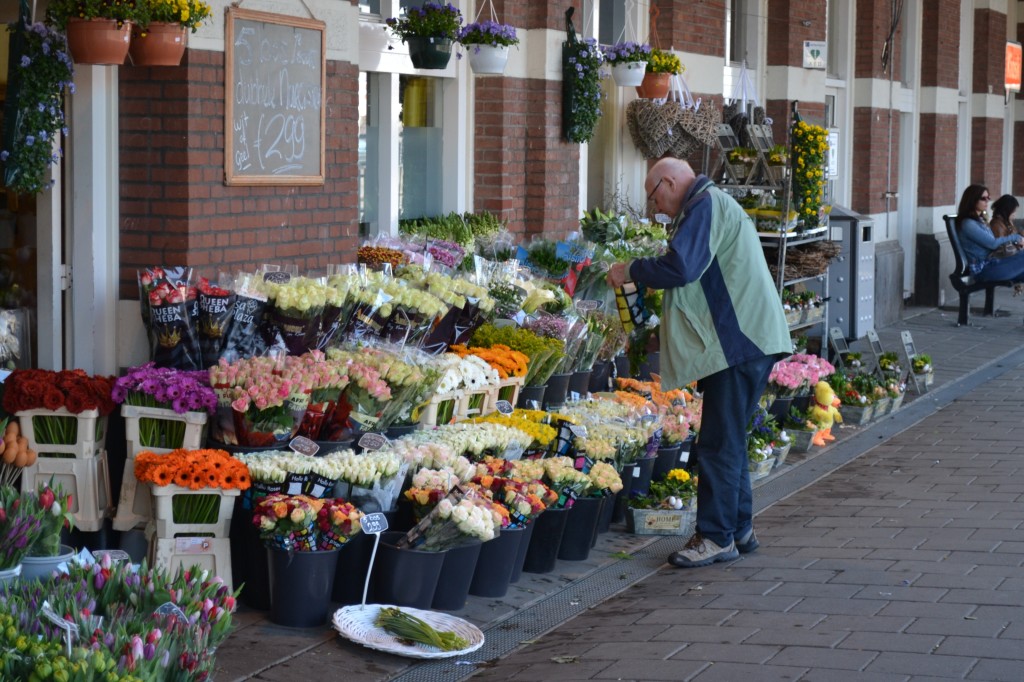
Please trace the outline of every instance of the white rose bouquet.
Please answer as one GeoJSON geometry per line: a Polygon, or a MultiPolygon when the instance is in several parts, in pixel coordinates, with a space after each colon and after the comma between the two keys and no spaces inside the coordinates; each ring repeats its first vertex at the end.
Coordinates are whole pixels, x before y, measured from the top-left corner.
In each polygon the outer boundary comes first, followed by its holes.
{"type": "Polygon", "coordinates": [[[398,543],[398,547],[410,547],[426,551],[443,551],[475,542],[485,542],[495,538],[500,531],[501,521],[492,510],[490,504],[482,498],[479,492],[455,487],[443,500],[398,543]]]}
{"type": "Polygon", "coordinates": [[[297,276],[286,283],[268,283],[268,291],[271,303],[269,314],[270,321],[278,330],[289,353],[293,355],[299,355],[317,347],[321,317],[328,298],[328,288],[318,280],[297,276]]]}

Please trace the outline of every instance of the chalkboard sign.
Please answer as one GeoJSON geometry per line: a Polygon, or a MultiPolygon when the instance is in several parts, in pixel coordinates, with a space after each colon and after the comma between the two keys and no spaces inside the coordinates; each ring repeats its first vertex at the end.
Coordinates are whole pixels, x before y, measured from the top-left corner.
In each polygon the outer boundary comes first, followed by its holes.
{"type": "Polygon", "coordinates": [[[325,106],[325,23],[318,21],[231,7],[228,11],[226,24],[225,115],[225,182],[229,185],[323,185],[324,179],[325,106]]]}

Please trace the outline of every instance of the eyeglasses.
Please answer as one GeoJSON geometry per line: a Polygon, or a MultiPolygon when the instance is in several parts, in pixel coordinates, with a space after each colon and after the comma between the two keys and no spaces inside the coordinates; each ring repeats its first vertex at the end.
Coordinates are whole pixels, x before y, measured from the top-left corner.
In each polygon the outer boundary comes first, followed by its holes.
{"type": "Polygon", "coordinates": [[[655,186],[647,197],[646,202],[649,205],[658,190],[663,182],[665,178],[663,176],[655,186]]]}
{"type": "Polygon", "coordinates": [[[981,202],[982,201],[991,201],[990,196],[984,196],[980,197],[981,202]]]}

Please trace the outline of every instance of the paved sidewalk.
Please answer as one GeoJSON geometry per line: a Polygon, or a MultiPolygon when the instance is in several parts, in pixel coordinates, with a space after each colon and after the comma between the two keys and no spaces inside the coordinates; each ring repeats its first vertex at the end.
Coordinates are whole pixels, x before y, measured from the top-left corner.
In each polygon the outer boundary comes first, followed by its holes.
{"type": "MultiPolygon", "coordinates": [[[[1024,482],[1016,483],[1020,387],[1024,374],[1024,300],[1000,294],[996,301],[1009,315],[974,319],[980,327],[956,328],[955,311],[911,310],[904,322],[879,332],[884,350],[898,350],[900,330],[910,330],[919,352],[930,353],[936,368],[936,386],[872,429],[841,428],[837,444],[790,468],[768,487],[791,478],[794,485],[816,482],[764,510],[756,520],[762,550],[730,564],[684,571],[664,565],[665,546],[686,540],[674,538],[632,547],[633,560],[609,561],[613,543],[598,557],[611,581],[638,582],[617,596],[590,609],[574,595],[590,589],[572,576],[540,576],[561,605],[551,626],[531,613],[530,593],[516,603],[480,599],[461,615],[483,627],[489,640],[484,650],[442,669],[367,650],[337,638],[331,630],[294,631],[269,625],[260,613],[240,613],[240,628],[218,651],[218,679],[287,680],[345,671],[347,679],[463,679],[475,670],[479,679],[718,679],[795,680],[1024,679],[1017,653],[1024,635],[1020,566],[1024,561],[1024,509],[1015,503],[1024,491],[1024,482]],[[508,639],[523,647],[502,660],[487,646],[508,639]],[[834,454],[863,455],[835,470],[834,454]]],[[[532,585],[533,609],[544,609],[544,582],[532,585]]],[[[754,492],[763,508],[767,494],[761,487],[754,492]]]]}

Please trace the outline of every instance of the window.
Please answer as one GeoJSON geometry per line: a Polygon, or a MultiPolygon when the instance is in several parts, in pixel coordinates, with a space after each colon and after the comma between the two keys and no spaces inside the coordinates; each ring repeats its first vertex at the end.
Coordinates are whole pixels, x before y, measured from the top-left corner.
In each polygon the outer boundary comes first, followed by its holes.
{"type": "Polygon", "coordinates": [[[399,88],[401,109],[400,122],[399,183],[399,219],[416,218],[435,216],[442,214],[443,146],[443,104],[441,95],[442,79],[401,75],[399,88]]]}
{"type": "Polygon", "coordinates": [[[378,234],[379,228],[380,173],[380,157],[379,142],[380,138],[379,117],[379,110],[376,103],[379,75],[360,71],[359,80],[358,165],[359,217],[360,237],[378,234]]]}
{"type": "MultiPolygon", "coordinates": [[[[599,19],[598,42],[603,45],[612,45],[618,42],[620,38],[624,33],[626,25],[626,3],[621,0],[600,0],[599,11],[599,19]]],[[[640,35],[627,37],[623,40],[633,40],[637,42],[644,42],[648,40],[645,29],[640,35]]],[[[577,25],[578,32],[584,27],[577,25]]]]}
{"type": "Polygon", "coordinates": [[[726,56],[728,62],[739,64],[746,61],[749,66],[756,62],[757,55],[754,26],[756,25],[756,0],[729,0],[726,15],[726,56]]]}

